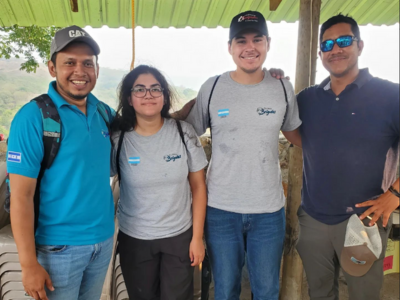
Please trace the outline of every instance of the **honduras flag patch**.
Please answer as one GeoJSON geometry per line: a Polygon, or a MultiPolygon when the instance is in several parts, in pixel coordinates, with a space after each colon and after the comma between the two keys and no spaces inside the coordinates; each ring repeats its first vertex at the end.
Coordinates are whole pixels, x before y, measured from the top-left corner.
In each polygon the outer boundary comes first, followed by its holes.
{"type": "Polygon", "coordinates": [[[140,157],[130,157],[128,160],[129,164],[134,165],[138,165],[140,162],[140,157]]]}
{"type": "Polygon", "coordinates": [[[218,116],[221,117],[225,117],[229,115],[229,109],[221,109],[219,110],[218,111],[218,116]]]}
{"type": "Polygon", "coordinates": [[[21,153],[9,151],[8,154],[7,160],[10,162],[19,163],[21,163],[21,153]]]}

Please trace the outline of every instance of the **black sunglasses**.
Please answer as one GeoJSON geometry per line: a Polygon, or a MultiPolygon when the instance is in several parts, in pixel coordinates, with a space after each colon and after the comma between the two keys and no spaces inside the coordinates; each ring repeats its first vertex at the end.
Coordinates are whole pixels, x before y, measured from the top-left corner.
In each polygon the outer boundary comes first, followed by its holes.
{"type": "Polygon", "coordinates": [[[341,36],[334,40],[332,39],[327,40],[323,41],[320,45],[320,48],[322,52],[328,52],[332,50],[335,44],[335,43],[341,48],[343,48],[348,47],[352,45],[353,41],[358,41],[358,38],[354,36],[348,35],[346,36],[341,36]]]}

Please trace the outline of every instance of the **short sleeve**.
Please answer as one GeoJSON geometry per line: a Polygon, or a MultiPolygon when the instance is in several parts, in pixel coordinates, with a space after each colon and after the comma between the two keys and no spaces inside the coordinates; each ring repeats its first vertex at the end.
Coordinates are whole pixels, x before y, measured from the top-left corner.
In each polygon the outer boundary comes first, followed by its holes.
{"type": "Polygon", "coordinates": [[[207,166],[208,162],[203,148],[199,138],[196,134],[195,130],[194,130],[193,126],[185,122],[181,122],[184,133],[185,142],[187,147],[188,163],[189,168],[189,172],[195,172],[199,171],[203,169],[207,166]]]}
{"type": "Polygon", "coordinates": [[[194,128],[196,132],[199,136],[205,133],[209,125],[209,121],[208,104],[211,91],[214,84],[217,78],[218,77],[212,77],[205,82],[202,86],[196,98],[196,102],[190,112],[186,120],[185,121],[191,124],[194,128]]]}
{"type": "Polygon", "coordinates": [[[298,128],[301,124],[302,123],[299,116],[299,112],[297,100],[295,95],[294,92],[292,84],[288,81],[287,80],[283,80],[287,95],[288,101],[288,108],[285,122],[282,126],[281,130],[284,131],[292,131],[298,128]]]}
{"type": "Polygon", "coordinates": [[[41,167],[41,163],[44,155],[43,136],[43,125],[41,113],[36,103],[30,102],[21,108],[12,121],[8,142],[7,165],[7,169],[8,173],[21,175],[32,178],[37,178],[41,167]]]}

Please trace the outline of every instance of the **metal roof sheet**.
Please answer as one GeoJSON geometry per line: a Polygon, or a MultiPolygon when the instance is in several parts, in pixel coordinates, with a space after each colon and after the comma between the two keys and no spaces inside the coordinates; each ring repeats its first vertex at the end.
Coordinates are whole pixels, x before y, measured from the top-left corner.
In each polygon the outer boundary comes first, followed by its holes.
{"type": "MultiPolygon", "coordinates": [[[[135,18],[136,26],[147,28],[155,26],[162,28],[174,27],[181,28],[188,26],[195,28],[204,27],[214,28],[218,26],[229,27],[232,16],[242,11],[249,10],[257,10],[263,13],[267,20],[274,22],[294,22],[298,20],[299,0],[283,0],[276,11],[269,11],[269,0],[135,0],[135,18]]],[[[89,25],[96,28],[106,25],[112,28],[122,27],[131,28],[131,0],[77,0],[78,6],[78,12],[72,12],[70,0],[0,0],[0,26],[8,26],[16,24],[23,26],[37,25],[42,26],[54,25],[59,27],[63,27],[75,24],[82,27],[89,25]]],[[[321,13],[321,22],[340,12],[350,15],[356,19],[360,25],[370,24],[377,25],[391,25],[399,22],[399,0],[322,0],[321,13]]]]}

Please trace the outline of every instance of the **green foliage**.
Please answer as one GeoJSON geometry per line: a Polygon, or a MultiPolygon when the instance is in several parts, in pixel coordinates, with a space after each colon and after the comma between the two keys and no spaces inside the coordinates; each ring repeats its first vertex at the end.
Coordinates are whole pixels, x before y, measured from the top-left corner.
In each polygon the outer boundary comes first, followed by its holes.
{"type": "Polygon", "coordinates": [[[0,26],[0,58],[10,59],[11,57],[22,58],[26,61],[22,62],[19,70],[23,70],[29,73],[34,72],[34,74],[39,66],[39,63],[33,54],[35,53],[40,57],[43,62],[47,62],[49,59],[51,41],[55,33],[59,28],[53,26],[49,27],[39,27],[35,25],[27,27],[19,27],[17,24],[10,27],[4,27],[0,26]]]}

